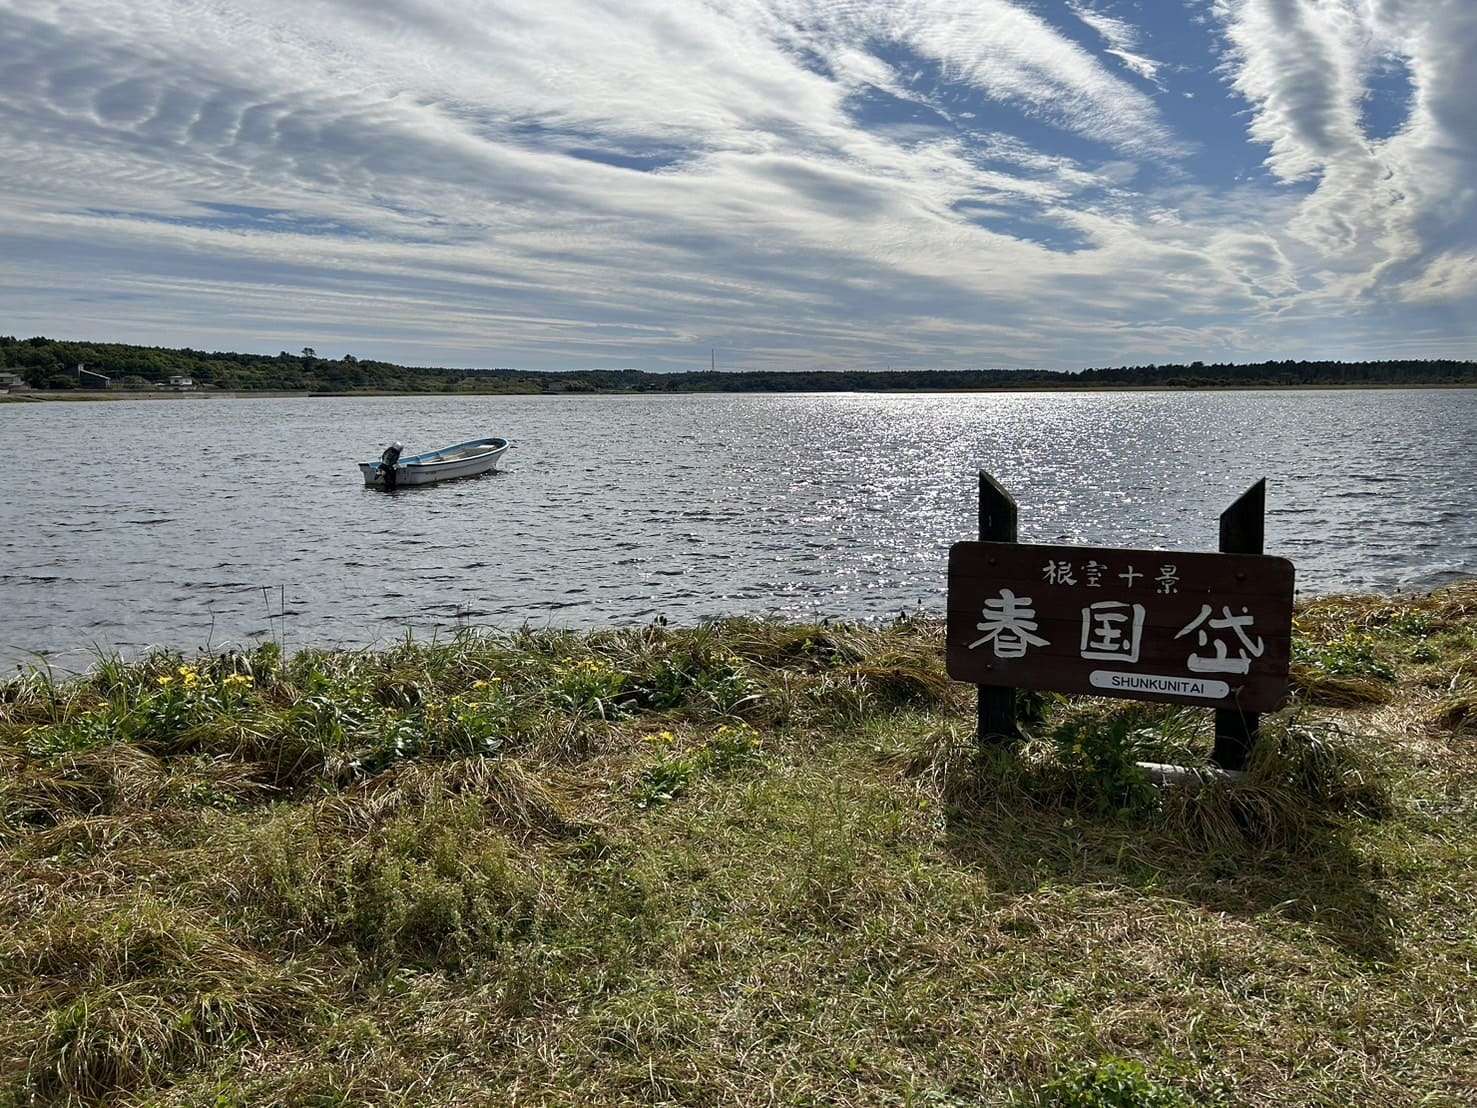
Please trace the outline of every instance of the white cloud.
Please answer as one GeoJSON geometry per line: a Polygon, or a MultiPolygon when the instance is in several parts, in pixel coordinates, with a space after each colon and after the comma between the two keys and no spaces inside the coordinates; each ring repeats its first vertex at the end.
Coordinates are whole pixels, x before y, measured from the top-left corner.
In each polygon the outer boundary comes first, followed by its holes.
{"type": "Polygon", "coordinates": [[[1141,36],[1137,27],[1125,20],[1080,0],[1068,0],[1068,7],[1076,17],[1096,32],[1108,46],[1108,52],[1139,77],[1163,87],[1159,79],[1159,72],[1163,64],[1144,55],[1140,50],[1141,36]]]}
{"type": "MultiPolygon", "coordinates": [[[[303,346],[462,364],[687,366],[714,344],[734,351],[729,364],[1077,364],[1200,356],[1207,341],[1254,357],[1308,352],[1288,318],[1333,313],[1349,350],[1378,348],[1389,328],[1376,317],[1348,322],[1350,298],[1430,303],[1473,295],[1462,275],[1477,246],[1458,229],[1473,207],[1470,21],[1459,2],[1218,0],[1217,14],[1230,46],[1225,76],[1251,105],[1250,132],[1285,185],[1198,180],[1198,136],[1174,129],[1151,94],[1027,4],[993,0],[621,0],[209,0],[0,0],[0,329],[270,350],[303,346]],[[1394,56],[1409,67],[1417,93],[1410,123],[1386,141],[1359,134],[1360,108],[1372,59],[1394,56]]],[[[1134,26],[1082,2],[1077,13],[1121,56],[1142,45],[1134,26]]]]}
{"type": "Polygon", "coordinates": [[[1140,151],[1180,145],[1160,120],[1151,100],[1100,65],[1092,55],[1024,6],[1004,0],[895,0],[891,3],[860,3],[848,0],[770,0],[778,34],[809,47],[832,51],[837,43],[857,44],[880,40],[907,48],[960,82],[978,89],[992,99],[1024,107],[1070,128],[1140,151]]]}
{"type": "Polygon", "coordinates": [[[1279,179],[1314,185],[1289,226],[1291,233],[1317,251],[1331,297],[1341,298],[1398,287],[1435,254],[1454,243],[1473,244],[1477,226],[1477,192],[1470,183],[1477,160],[1477,103],[1470,93],[1477,75],[1477,7],[1468,0],[1377,0],[1217,0],[1232,49],[1227,69],[1233,86],[1253,107],[1250,136],[1268,148],[1267,166],[1279,179]],[[1363,124],[1363,106],[1372,72],[1388,59],[1397,59],[1408,71],[1414,92],[1409,120],[1388,139],[1368,135],[1363,124]]]}
{"type": "Polygon", "coordinates": [[[1444,304],[1477,298],[1477,251],[1458,252],[1453,250],[1436,256],[1425,266],[1416,278],[1400,288],[1400,298],[1405,301],[1444,304]]]}

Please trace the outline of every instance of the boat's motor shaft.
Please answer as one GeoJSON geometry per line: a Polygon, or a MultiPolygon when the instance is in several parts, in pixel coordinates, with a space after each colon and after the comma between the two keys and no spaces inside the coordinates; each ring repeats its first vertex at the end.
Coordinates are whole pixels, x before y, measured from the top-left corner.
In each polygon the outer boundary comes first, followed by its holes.
{"type": "Polygon", "coordinates": [[[383,451],[381,458],[381,472],[385,488],[395,488],[397,481],[397,463],[403,451],[403,444],[398,440],[383,451]]]}

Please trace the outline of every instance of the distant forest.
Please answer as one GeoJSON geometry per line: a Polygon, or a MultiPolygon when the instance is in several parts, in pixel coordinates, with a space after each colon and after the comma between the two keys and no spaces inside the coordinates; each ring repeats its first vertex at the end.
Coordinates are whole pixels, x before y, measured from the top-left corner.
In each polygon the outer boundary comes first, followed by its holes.
{"type": "Polygon", "coordinates": [[[35,389],[77,389],[79,365],[110,378],[112,389],[148,389],[174,376],[188,376],[199,387],[227,390],[284,390],[336,393],[359,391],[500,393],[942,391],[1101,387],[1212,387],[1477,384],[1477,362],[1452,360],[1398,360],[1371,362],[1279,361],[1256,364],[1201,363],[1089,369],[1077,372],[990,369],[853,371],[757,371],[656,373],[636,370],[595,370],[548,372],[507,369],[458,369],[405,366],[347,355],[339,359],[319,358],[313,349],[264,355],[0,336],[0,373],[16,373],[35,389]]]}

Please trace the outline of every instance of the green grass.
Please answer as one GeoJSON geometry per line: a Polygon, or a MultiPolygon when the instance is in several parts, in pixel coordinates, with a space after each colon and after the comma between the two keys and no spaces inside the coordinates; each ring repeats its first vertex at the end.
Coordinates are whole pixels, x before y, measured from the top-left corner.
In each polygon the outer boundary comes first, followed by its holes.
{"type": "Polygon", "coordinates": [[[114,1103],[142,1105],[763,1104],[1138,1106],[1471,1102],[1477,910],[1476,587],[1410,599],[1332,598],[1299,611],[1295,701],[1268,720],[1245,784],[1152,788],[1136,761],[1205,762],[1212,740],[1208,712],[1085,698],[1035,697],[1025,742],[980,753],[972,739],[973,691],[943,677],[939,626],[916,619],[877,629],[734,620],[697,628],[477,636],[376,651],[106,660],[80,679],[25,673],[0,686],[0,1105],[114,1103]]]}

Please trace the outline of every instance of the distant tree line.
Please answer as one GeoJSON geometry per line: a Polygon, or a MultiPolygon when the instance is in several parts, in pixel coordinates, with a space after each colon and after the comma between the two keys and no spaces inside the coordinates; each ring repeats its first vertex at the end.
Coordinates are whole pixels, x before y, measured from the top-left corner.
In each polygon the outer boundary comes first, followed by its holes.
{"type": "Polygon", "coordinates": [[[32,387],[54,389],[77,388],[76,365],[110,377],[115,387],[146,388],[175,376],[188,376],[201,386],[232,390],[546,393],[940,391],[1101,387],[1247,387],[1270,386],[1477,384],[1477,362],[1453,360],[1397,360],[1361,362],[1287,360],[1249,364],[1226,363],[1154,364],[1068,372],[1041,370],[760,371],[657,373],[635,370],[541,372],[509,369],[458,369],[404,366],[346,355],[339,359],[319,358],[313,349],[264,355],[0,336],[0,372],[19,373],[32,387]]]}

